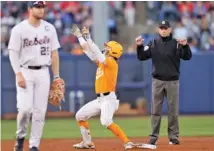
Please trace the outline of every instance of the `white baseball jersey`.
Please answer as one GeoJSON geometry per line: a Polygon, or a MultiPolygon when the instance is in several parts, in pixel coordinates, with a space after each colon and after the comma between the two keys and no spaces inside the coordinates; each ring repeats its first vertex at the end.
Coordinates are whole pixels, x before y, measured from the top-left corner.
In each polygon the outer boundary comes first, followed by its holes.
{"type": "Polygon", "coordinates": [[[18,51],[19,55],[20,65],[27,67],[28,66],[36,66],[51,65],[51,51],[56,50],[61,47],[60,46],[55,27],[51,24],[43,20],[41,20],[40,26],[36,27],[35,27],[30,24],[29,24],[28,20],[25,20],[15,26],[12,30],[11,36],[8,47],[9,50],[18,51]]]}

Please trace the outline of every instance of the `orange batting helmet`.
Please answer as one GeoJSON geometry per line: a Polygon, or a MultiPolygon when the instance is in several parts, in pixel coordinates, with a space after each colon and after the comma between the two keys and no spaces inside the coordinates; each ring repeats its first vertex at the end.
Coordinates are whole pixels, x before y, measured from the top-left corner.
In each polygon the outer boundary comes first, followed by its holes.
{"type": "Polygon", "coordinates": [[[120,59],[120,57],[123,53],[123,48],[121,44],[115,41],[109,41],[109,42],[104,44],[105,46],[110,48],[109,52],[108,50],[110,56],[112,56],[118,59],[119,57],[120,59]]]}

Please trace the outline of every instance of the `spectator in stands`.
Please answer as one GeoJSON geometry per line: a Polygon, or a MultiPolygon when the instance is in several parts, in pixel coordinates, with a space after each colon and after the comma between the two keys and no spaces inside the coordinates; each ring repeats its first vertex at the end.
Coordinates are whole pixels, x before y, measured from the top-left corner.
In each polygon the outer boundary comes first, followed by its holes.
{"type": "Polygon", "coordinates": [[[197,16],[191,15],[192,16],[183,18],[183,22],[187,30],[187,33],[189,37],[194,37],[198,39],[200,38],[200,30],[198,21],[196,17],[197,16]]]}
{"type": "Polygon", "coordinates": [[[197,46],[197,41],[191,37],[190,36],[187,40],[190,48],[192,52],[192,53],[196,53],[200,51],[199,50],[197,46]]]}
{"type": "Polygon", "coordinates": [[[190,17],[190,16],[193,11],[193,5],[194,7],[193,2],[188,1],[186,2],[178,1],[177,4],[178,9],[181,15],[187,17],[187,16],[190,17]]]}
{"type": "Polygon", "coordinates": [[[207,50],[209,51],[213,51],[214,53],[214,37],[210,37],[209,42],[209,44],[207,46],[207,50]]]}
{"type": "Polygon", "coordinates": [[[172,1],[167,1],[169,2],[163,2],[163,3],[160,13],[160,20],[173,20],[173,21],[178,19],[177,9],[175,5],[174,5],[172,1]]]}
{"type": "Polygon", "coordinates": [[[179,20],[177,23],[177,24],[174,30],[173,35],[175,39],[186,38],[188,37],[188,33],[187,29],[184,25],[182,21],[183,20],[179,20]]]}
{"type": "Polygon", "coordinates": [[[148,12],[148,16],[147,23],[148,25],[153,24],[154,24],[154,21],[158,20],[157,12],[159,11],[159,3],[161,2],[155,1],[149,1],[147,2],[148,12]]]}
{"type": "Polygon", "coordinates": [[[201,26],[200,24],[201,32],[200,37],[201,37],[200,41],[201,45],[201,49],[205,50],[207,49],[207,45],[209,45],[209,39],[211,35],[209,28],[208,20],[207,19],[206,15],[202,15],[204,16],[201,16],[201,26]]]}
{"type": "Polygon", "coordinates": [[[194,6],[194,15],[195,15],[200,18],[201,16],[206,14],[207,10],[204,4],[205,3],[201,1],[197,1],[194,6]]]}
{"type": "Polygon", "coordinates": [[[118,33],[117,24],[115,20],[115,19],[112,18],[114,17],[110,17],[108,20],[108,27],[110,35],[109,34],[109,39],[113,40],[118,41],[117,39],[118,33]]]}
{"type": "Polygon", "coordinates": [[[133,27],[135,23],[135,8],[132,1],[126,1],[125,4],[124,14],[125,18],[126,21],[128,26],[131,27],[133,27]]]}

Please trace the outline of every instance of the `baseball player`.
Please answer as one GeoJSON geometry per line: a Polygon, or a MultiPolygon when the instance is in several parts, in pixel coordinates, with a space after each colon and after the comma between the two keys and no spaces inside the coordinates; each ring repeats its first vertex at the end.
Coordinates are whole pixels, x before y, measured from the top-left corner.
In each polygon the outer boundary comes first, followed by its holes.
{"type": "Polygon", "coordinates": [[[13,151],[23,151],[24,139],[27,133],[27,129],[30,119],[31,114],[32,116],[32,122],[31,133],[29,141],[29,145],[30,151],[38,151],[38,149],[43,130],[48,101],[48,97],[50,88],[50,77],[48,65],[49,67],[52,63],[52,69],[54,78],[59,78],[59,64],[58,49],[60,46],[54,26],[47,22],[42,19],[44,15],[45,1],[32,1],[28,3],[29,18],[16,25],[12,30],[8,48],[9,50],[9,56],[11,64],[16,76],[17,102],[18,115],[17,116],[17,127],[16,136],[17,134],[16,144],[13,151]]]}
{"type": "Polygon", "coordinates": [[[96,44],[92,40],[88,29],[84,28],[82,34],[77,26],[73,26],[71,33],[76,36],[79,42],[87,56],[93,61],[97,64],[98,68],[97,68],[95,84],[95,90],[97,97],[96,99],[88,103],[81,108],[76,114],[76,119],[78,122],[82,136],[83,142],[73,145],[74,148],[81,149],[91,149],[95,148],[95,144],[92,141],[88,121],[88,119],[100,113],[100,120],[102,125],[104,126],[114,134],[121,139],[124,144],[125,149],[130,149],[136,146],[129,140],[124,132],[118,125],[113,122],[113,116],[114,112],[118,109],[119,105],[119,101],[115,93],[117,79],[118,71],[118,60],[123,53],[123,48],[118,42],[114,41],[110,41],[107,43],[105,45],[103,53],[100,50],[96,44]],[[83,37],[84,34],[85,40],[83,37]]]}

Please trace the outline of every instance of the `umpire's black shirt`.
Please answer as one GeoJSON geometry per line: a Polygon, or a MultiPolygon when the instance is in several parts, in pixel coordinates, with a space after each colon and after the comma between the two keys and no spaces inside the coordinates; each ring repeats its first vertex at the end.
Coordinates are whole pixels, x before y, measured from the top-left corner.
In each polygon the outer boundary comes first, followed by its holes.
{"type": "Polygon", "coordinates": [[[176,41],[176,40],[172,38],[172,34],[168,37],[163,37],[159,36],[159,38],[157,38],[151,41],[147,46],[141,45],[142,46],[137,46],[137,56],[139,60],[146,60],[150,58],[152,58],[152,72],[153,78],[160,79],[158,80],[168,81],[177,80],[179,79],[180,69],[180,57],[184,60],[190,60],[192,56],[192,54],[190,48],[188,44],[184,46],[183,46],[176,41]]]}

